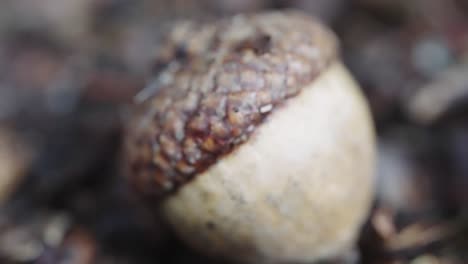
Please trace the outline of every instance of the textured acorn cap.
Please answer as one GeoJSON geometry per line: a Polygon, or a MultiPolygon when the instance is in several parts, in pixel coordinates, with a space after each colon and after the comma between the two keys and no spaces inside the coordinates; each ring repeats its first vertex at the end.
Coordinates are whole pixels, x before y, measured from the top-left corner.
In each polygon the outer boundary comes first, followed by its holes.
{"type": "Polygon", "coordinates": [[[160,196],[175,190],[205,170],[248,140],[250,136],[264,120],[287,100],[299,94],[302,89],[313,81],[336,57],[336,42],[334,35],[313,19],[298,12],[280,12],[246,16],[238,16],[210,24],[203,24],[190,22],[178,24],[169,35],[166,44],[162,47],[155,64],[157,78],[145,89],[137,95],[136,100],[141,106],[129,128],[128,153],[133,183],[141,193],[160,196]]]}
{"type": "Polygon", "coordinates": [[[306,263],[336,255],[352,246],[370,207],[373,195],[374,134],[368,107],[358,87],[338,58],[335,36],[310,17],[294,12],[275,13],[241,16],[205,25],[189,23],[177,26],[170,36],[167,45],[159,57],[158,78],[154,83],[137,96],[141,109],[130,126],[127,144],[132,183],[141,195],[164,197],[160,205],[163,213],[181,238],[194,248],[207,254],[250,263],[306,263]]]}

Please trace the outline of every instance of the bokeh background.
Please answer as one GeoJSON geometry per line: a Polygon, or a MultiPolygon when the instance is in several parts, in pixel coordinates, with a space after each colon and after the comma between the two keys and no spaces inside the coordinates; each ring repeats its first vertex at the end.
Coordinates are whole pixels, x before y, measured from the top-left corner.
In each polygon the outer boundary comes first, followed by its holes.
{"type": "Polygon", "coordinates": [[[356,247],[361,263],[382,263],[449,264],[468,263],[468,0],[151,0],[0,0],[0,263],[80,264],[181,263],[223,263],[223,261],[206,259],[184,247],[155,215],[139,205],[141,201],[134,197],[122,181],[120,155],[122,124],[126,119],[133,96],[152,78],[153,63],[164,34],[175,21],[183,19],[208,19],[272,9],[294,8],[317,16],[335,31],[340,39],[342,58],[361,85],[371,106],[378,134],[378,191],[374,207],[356,247]]]}

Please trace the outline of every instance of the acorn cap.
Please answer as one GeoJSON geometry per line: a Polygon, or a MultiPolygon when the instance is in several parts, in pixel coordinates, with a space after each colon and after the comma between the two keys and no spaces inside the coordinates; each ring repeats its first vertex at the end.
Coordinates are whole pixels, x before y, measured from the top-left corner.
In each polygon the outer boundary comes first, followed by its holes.
{"type": "Polygon", "coordinates": [[[288,11],[250,15],[242,15],[210,24],[187,22],[178,24],[169,35],[166,43],[161,49],[155,64],[156,78],[136,96],[138,110],[128,128],[127,152],[131,173],[131,182],[141,194],[158,197],[174,191],[204,171],[247,141],[260,125],[289,99],[296,96],[337,59],[337,42],[334,35],[317,21],[310,17],[297,12],[288,11]]]}

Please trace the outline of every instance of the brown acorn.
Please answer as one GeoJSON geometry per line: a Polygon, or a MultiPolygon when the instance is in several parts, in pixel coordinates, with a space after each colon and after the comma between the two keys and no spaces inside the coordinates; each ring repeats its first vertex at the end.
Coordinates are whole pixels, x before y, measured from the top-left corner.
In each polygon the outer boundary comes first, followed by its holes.
{"type": "Polygon", "coordinates": [[[374,132],[367,104],[359,88],[339,59],[335,35],[314,19],[301,13],[289,11],[236,16],[209,24],[190,22],[179,24],[175,27],[158,57],[157,78],[136,96],[137,106],[136,114],[128,127],[126,150],[131,182],[138,193],[150,199],[160,199],[154,206],[159,208],[180,237],[194,248],[205,254],[248,263],[281,263],[285,262],[306,263],[338,255],[354,244],[360,227],[365,220],[373,198],[374,186],[373,172],[375,155],[374,132]]]}

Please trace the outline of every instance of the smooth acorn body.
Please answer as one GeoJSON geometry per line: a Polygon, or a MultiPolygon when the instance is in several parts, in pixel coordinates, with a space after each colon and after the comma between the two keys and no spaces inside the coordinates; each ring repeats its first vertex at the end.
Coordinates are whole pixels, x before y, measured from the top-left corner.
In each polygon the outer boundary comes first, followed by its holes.
{"type": "Polygon", "coordinates": [[[201,27],[197,33],[206,35],[204,41],[197,41],[175,30],[172,40],[178,48],[180,40],[186,42],[184,54],[189,61],[171,72],[167,69],[161,75],[168,85],[148,100],[130,128],[127,147],[133,185],[143,196],[160,197],[160,208],[178,235],[192,247],[206,254],[247,263],[306,263],[338,255],[352,246],[366,217],[373,198],[374,134],[369,110],[359,88],[336,56],[336,45],[333,35],[313,20],[300,14],[286,12],[234,17],[217,25],[201,27]],[[194,71],[188,75],[191,82],[188,95],[195,91],[203,95],[189,115],[174,106],[160,107],[165,99],[176,105],[189,97],[178,97],[182,77],[187,77],[186,67],[194,71]],[[198,42],[217,50],[214,54],[208,52],[190,51],[198,42]],[[232,70],[234,74],[227,90],[223,77],[232,70]]]}
{"type": "Polygon", "coordinates": [[[320,76],[314,83],[276,112],[253,134],[248,142],[201,174],[164,202],[163,209],[179,235],[194,247],[209,254],[225,256],[254,263],[281,262],[305,263],[345,252],[355,241],[358,229],[365,219],[372,199],[373,189],[373,161],[374,157],[373,134],[368,111],[355,85],[341,64],[337,63],[320,76]]]}

